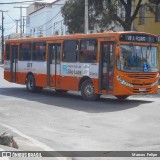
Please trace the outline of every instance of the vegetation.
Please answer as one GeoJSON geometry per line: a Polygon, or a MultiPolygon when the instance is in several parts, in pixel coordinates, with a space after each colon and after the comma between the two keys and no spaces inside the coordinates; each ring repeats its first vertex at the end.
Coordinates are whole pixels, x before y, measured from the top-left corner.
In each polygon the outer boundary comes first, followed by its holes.
{"type": "Polygon", "coordinates": [[[160,3],[160,1],[158,0],[148,0],[148,3],[146,4],[149,8],[149,9],[152,13],[156,15],[158,11],[158,6],[160,3]]]}
{"type": "MultiPolygon", "coordinates": [[[[114,30],[115,25],[119,25],[119,26],[123,27],[124,31],[128,31],[131,30],[131,26],[133,21],[136,17],[141,6],[142,0],[138,0],[138,2],[134,8],[136,9],[132,12],[132,0],[88,0],[89,2],[89,30],[93,30],[102,31],[107,29],[110,30],[110,29],[114,30]]],[[[68,32],[71,33],[83,33],[84,31],[84,6],[85,0],[67,0],[65,4],[62,8],[61,11],[62,11],[62,15],[64,18],[64,24],[68,26],[68,32]]]]}

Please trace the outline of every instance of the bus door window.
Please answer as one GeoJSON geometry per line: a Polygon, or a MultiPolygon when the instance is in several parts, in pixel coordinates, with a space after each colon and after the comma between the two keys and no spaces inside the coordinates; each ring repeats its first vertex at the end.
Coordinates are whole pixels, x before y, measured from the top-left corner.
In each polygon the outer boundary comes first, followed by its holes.
{"type": "Polygon", "coordinates": [[[6,49],[5,47],[6,53],[6,60],[10,60],[10,44],[6,44],[6,49]]]}
{"type": "Polygon", "coordinates": [[[113,88],[113,79],[114,63],[114,47],[113,49],[114,44],[109,42],[103,42],[101,48],[101,68],[102,66],[101,71],[101,89],[103,89],[112,90],[113,88]]]}
{"type": "Polygon", "coordinates": [[[18,45],[15,45],[11,46],[12,55],[11,58],[11,65],[12,63],[11,70],[12,74],[11,79],[12,82],[16,82],[17,80],[17,76],[16,71],[17,73],[17,68],[18,62],[17,64],[18,60],[18,45]]]}
{"type": "Polygon", "coordinates": [[[18,46],[12,46],[12,63],[16,63],[18,58],[18,46]]]}
{"type": "Polygon", "coordinates": [[[54,45],[50,45],[49,48],[49,58],[50,64],[54,64],[55,62],[55,56],[54,58],[55,52],[55,46],[54,45]]]}
{"type": "Polygon", "coordinates": [[[57,79],[60,77],[55,75],[59,74],[58,75],[60,74],[60,58],[61,44],[59,43],[60,44],[56,43],[58,44],[54,43],[56,44],[49,44],[48,47],[48,63],[47,67],[48,65],[47,74],[47,82],[48,86],[57,87],[58,87],[60,81],[57,79]]]}
{"type": "Polygon", "coordinates": [[[45,61],[46,55],[46,43],[44,42],[34,42],[33,45],[33,50],[32,54],[33,52],[32,59],[32,60],[37,61],[45,61]]]}
{"type": "Polygon", "coordinates": [[[84,39],[80,41],[80,54],[79,56],[80,62],[93,63],[97,62],[96,61],[97,53],[97,40],[95,39],[84,39]]]}
{"type": "Polygon", "coordinates": [[[50,56],[49,60],[50,58],[50,63],[53,64],[54,64],[56,59],[56,63],[58,63],[59,65],[60,61],[60,55],[61,45],[59,44],[55,44],[53,45],[48,46],[50,47],[49,50],[50,54],[49,52],[50,56]]]}

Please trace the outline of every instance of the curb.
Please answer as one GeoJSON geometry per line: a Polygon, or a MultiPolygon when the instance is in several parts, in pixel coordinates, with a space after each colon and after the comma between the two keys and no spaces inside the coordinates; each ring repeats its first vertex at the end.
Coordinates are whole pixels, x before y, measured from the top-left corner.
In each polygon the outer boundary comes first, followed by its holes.
{"type": "MultiPolygon", "coordinates": [[[[37,145],[37,147],[39,147],[43,149],[45,151],[53,151],[58,152],[56,153],[60,156],[58,157],[53,157],[57,160],[72,160],[72,157],[64,157],[64,155],[63,155],[57,151],[55,149],[51,148],[45,144],[35,139],[24,134],[12,127],[7,125],[3,124],[0,123],[1,126],[8,129],[14,133],[18,134],[19,136],[24,138],[28,140],[32,143],[37,145]]],[[[11,147],[10,151],[14,149],[16,151],[23,151],[23,150],[12,148],[11,147]]],[[[4,147],[6,147],[5,145],[4,147]]],[[[9,146],[8,148],[10,148],[9,146]]]]}

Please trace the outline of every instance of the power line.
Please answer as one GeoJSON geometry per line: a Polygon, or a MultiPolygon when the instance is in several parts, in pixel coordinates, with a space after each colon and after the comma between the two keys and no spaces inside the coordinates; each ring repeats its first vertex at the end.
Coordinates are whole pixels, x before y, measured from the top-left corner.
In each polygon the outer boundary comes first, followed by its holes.
{"type": "MultiPolygon", "coordinates": [[[[18,27],[17,29],[18,26],[20,29],[20,25],[18,25],[17,20],[14,20],[8,13],[4,13],[15,23],[16,21],[16,26],[17,24],[16,28],[16,32],[18,31],[18,27]]],[[[18,21],[20,21],[19,19],[18,21]]]]}
{"type": "Polygon", "coordinates": [[[24,7],[20,6],[21,7],[13,7],[15,8],[19,8],[20,10],[20,38],[22,38],[22,10],[23,8],[27,8],[28,7],[24,7]]]}
{"type": "Polygon", "coordinates": [[[37,28],[43,26],[47,24],[57,17],[61,12],[60,10],[57,14],[48,21],[45,23],[41,25],[33,27],[29,27],[32,28],[37,28]]]}
{"type": "MultiPolygon", "coordinates": [[[[53,25],[48,28],[42,31],[44,32],[51,29],[51,28],[55,27],[55,25],[59,24],[57,23],[61,23],[65,20],[60,20],[62,21],[58,21],[53,24],[53,25]]],[[[35,35],[38,35],[40,33],[38,32],[34,32],[35,35]]],[[[62,26],[60,28],[59,26],[59,30],[61,28],[62,30],[62,26]]]]}
{"type": "Polygon", "coordinates": [[[3,24],[7,25],[14,24],[12,23],[14,22],[10,22],[6,23],[3,24]]]}
{"type": "Polygon", "coordinates": [[[30,1],[26,1],[14,2],[10,2],[0,3],[0,5],[12,4],[16,4],[25,3],[32,2],[43,1],[41,0],[34,0],[30,1]]]}
{"type": "Polygon", "coordinates": [[[5,28],[5,30],[3,31],[10,30],[15,27],[15,23],[13,26],[9,28],[5,28]]]}
{"type": "Polygon", "coordinates": [[[56,22],[50,27],[44,30],[45,31],[46,31],[52,28],[52,27],[56,27],[54,26],[59,23],[65,21],[63,20],[56,22]]]}
{"type": "Polygon", "coordinates": [[[12,21],[16,21],[7,13],[6,14],[12,21]]]}
{"type": "Polygon", "coordinates": [[[21,21],[19,20],[15,20],[16,24],[16,33],[18,33],[18,29],[19,25],[18,26],[18,21],[21,21]]]}

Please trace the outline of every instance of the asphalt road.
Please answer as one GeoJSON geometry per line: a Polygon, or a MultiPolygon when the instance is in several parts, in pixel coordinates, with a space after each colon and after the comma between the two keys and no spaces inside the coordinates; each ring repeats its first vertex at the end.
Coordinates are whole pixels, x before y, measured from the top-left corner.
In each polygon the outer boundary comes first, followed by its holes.
{"type": "MultiPolygon", "coordinates": [[[[6,132],[12,134],[17,142],[20,150],[29,151],[109,151],[160,151],[160,99],[160,94],[157,95],[133,96],[124,101],[120,101],[112,96],[103,96],[100,101],[92,102],[84,101],[79,94],[71,92],[62,94],[57,94],[53,91],[45,90],[41,93],[32,94],[27,92],[25,86],[9,83],[3,79],[3,69],[1,66],[0,69],[0,132],[6,132]]],[[[106,160],[115,159],[117,158],[72,158],[76,160],[87,159],[106,160]]],[[[158,158],[150,158],[146,157],[142,159],[149,160],[158,158]]],[[[140,158],[134,158],[134,160],[140,160],[140,158]]],[[[121,158],[125,160],[130,158],[121,158]]],[[[47,160],[54,158],[46,158],[47,160]]],[[[61,160],[65,158],[58,158],[61,160]]]]}

